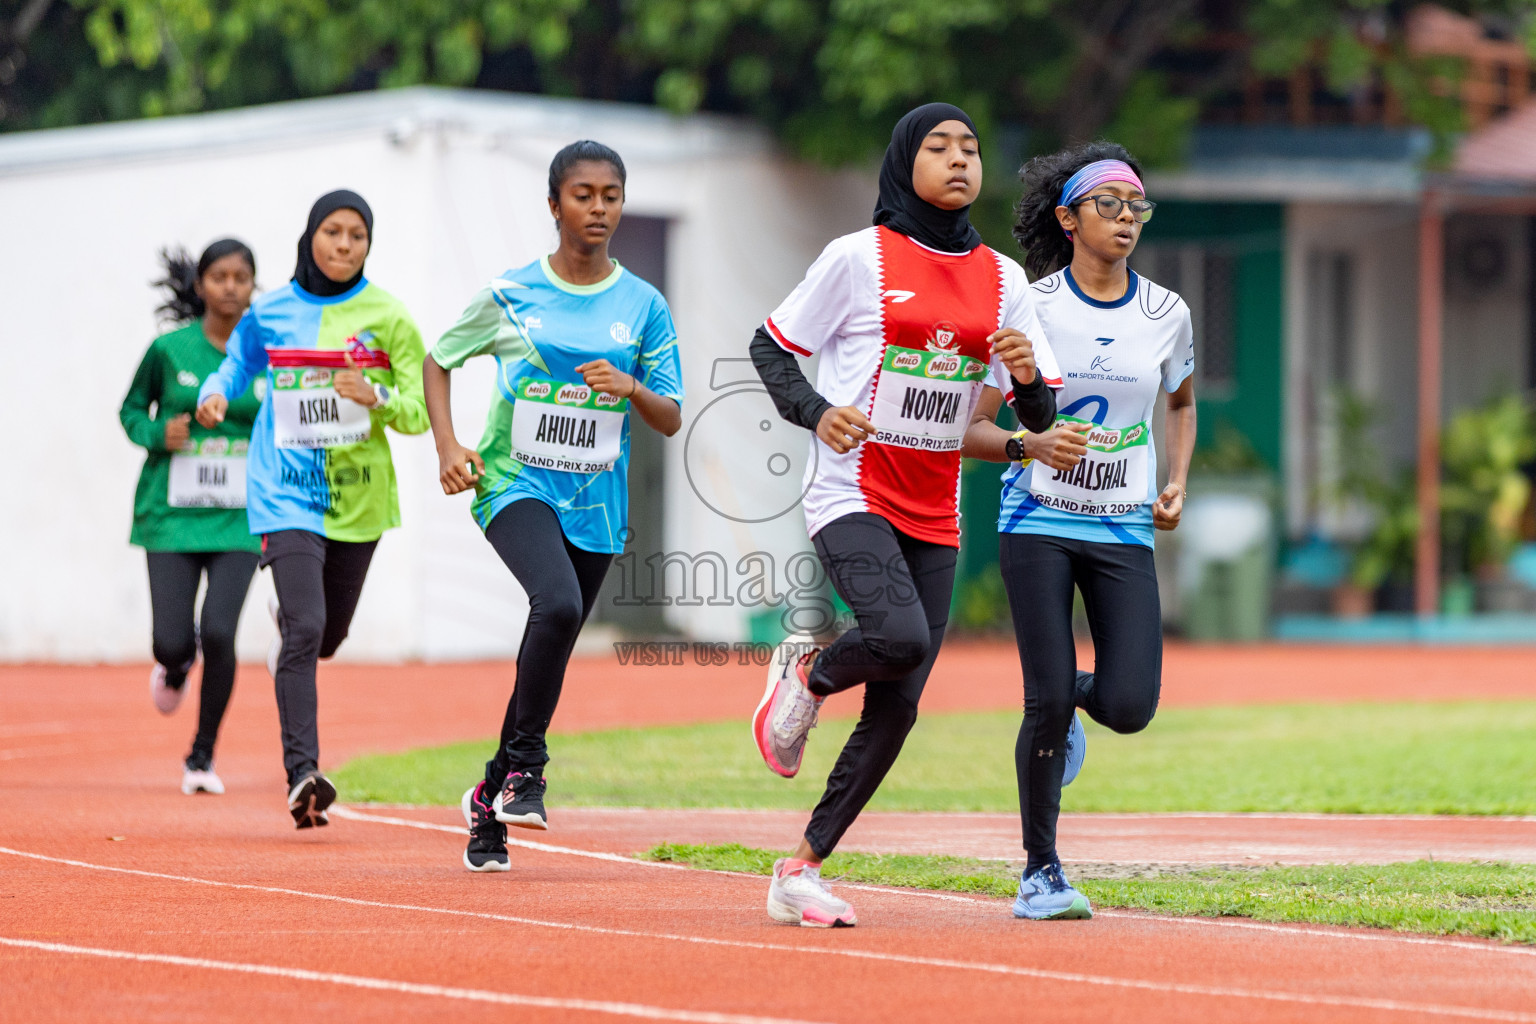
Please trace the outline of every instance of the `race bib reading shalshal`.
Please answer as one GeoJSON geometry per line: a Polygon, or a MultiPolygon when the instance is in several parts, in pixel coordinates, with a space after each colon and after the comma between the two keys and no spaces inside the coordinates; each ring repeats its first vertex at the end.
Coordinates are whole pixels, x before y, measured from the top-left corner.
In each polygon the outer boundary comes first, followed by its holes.
{"type": "Polygon", "coordinates": [[[1088,449],[1077,465],[1065,470],[1054,470],[1041,463],[1035,463],[1030,486],[1031,492],[1042,505],[1071,513],[1096,516],[1117,516],[1132,512],[1148,500],[1149,428],[1145,422],[1122,428],[1108,428],[1068,416],[1057,416],[1056,426],[1066,423],[1085,424],[1093,428],[1084,437],[1088,449]]]}
{"type": "Polygon", "coordinates": [[[872,421],[877,429],[873,439],[878,443],[930,451],[954,451],[960,449],[967,426],[977,382],[986,376],[986,364],[959,353],[929,352],[892,346],[886,350],[874,398],[872,421]]]}
{"type": "Polygon", "coordinates": [[[621,454],[623,428],[629,400],[601,392],[582,384],[564,384],[550,380],[524,377],[518,384],[512,422],[512,455],[520,464],[572,473],[595,473],[611,469],[621,454]]]}

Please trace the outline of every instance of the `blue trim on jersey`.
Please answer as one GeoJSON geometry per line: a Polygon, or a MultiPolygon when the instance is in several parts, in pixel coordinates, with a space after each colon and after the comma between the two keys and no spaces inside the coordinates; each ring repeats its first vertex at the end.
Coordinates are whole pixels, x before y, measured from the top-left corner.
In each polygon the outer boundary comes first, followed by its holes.
{"type": "Polygon", "coordinates": [[[309,292],[303,288],[294,279],[288,283],[296,297],[309,303],[322,306],[339,304],[359,294],[368,284],[368,280],[364,277],[350,289],[342,293],[332,296],[320,296],[309,292]]]}
{"type": "Polygon", "coordinates": [[[1128,276],[1127,290],[1120,299],[1109,301],[1103,301],[1094,299],[1085,294],[1074,279],[1069,265],[1064,270],[1064,279],[1073,293],[1081,300],[1087,304],[1096,308],[1107,309],[1112,309],[1121,307],[1133,300],[1137,292],[1139,278],[1134,270],[1127,270],[1128,276]]]}

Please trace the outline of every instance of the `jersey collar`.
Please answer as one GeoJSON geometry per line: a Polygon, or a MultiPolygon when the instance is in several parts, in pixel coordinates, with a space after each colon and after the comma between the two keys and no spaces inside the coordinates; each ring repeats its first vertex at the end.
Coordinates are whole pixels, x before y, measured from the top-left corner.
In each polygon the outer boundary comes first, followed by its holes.
{"type": "Polygon", "coordinates": [[[553,270],[547,255],[540,258],[540,265],[549,283],[558,289],[574,295],[594,295],[607,290],[617,284],[623,273],[623,268],[616,259],[611,258],[612,270],[605,278],[592,284],[584,285],[571,284],[558,276],[553,270]]]}
{"type": "Polygon", "coordinates": [[[1128,280],[1126,291],[1118,300],[1103,301],[1092,298],[1083,292],[1075,280],[1069,267],[1064,268],[1063,272],[1065,280],[1072,292],[1085,303],[1095,308],[1108,309],[1119,308],[1129,303],[1135,297],[1138,287],[1139,278],[1135,271],[1127,268],[1128,280]]]}

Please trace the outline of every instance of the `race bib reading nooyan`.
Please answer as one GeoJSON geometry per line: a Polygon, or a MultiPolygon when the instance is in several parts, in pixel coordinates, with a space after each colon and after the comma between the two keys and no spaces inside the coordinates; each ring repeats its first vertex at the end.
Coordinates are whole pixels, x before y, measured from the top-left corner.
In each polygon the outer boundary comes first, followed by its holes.
{"type": "Polygon", "coordinates": [[[546,379],[524,378],[518,382],[512,425],[512,455],[518,462],[534,467],[574,473],[594,473],[609,470],[621,455],[622,433],[629,400],[597,391],[585,385],[565,384],[546,379]]]}
{"type": "Polygon", "coordinates": [[[1150,429],[1145,422],[1128,427],[1111,429],[1068,416],[1057,416],[1056,426],[1068,423],[1089,425],[1093,429],[1084,437],[1088,450],[1076,466],[1058,472],[1037,461],[1031,480],[1031,492],[1042,505],[1077,514],[1097,516],[1117,516],[1132,512],[1147,501],[1150,429]]]}
{"type": "Polygon", "coordinates": [[[874,399],[872,420],[876,428],[874,440],[884,444],[931,451],[952,451],[960,449],[968,424],[976,382],[986,377],[986,364],[958,353],[928,352],[892,346],[886,350],[874,399]]]}
{"type": "Polygon", "coordinates": [[[274,370],[271,396],[274,426],[274,446],[280,449],[313,449],[339,447],[369,440],[371,428],[371,417],[368,408],[337,394],[333,379],[335,370],[322,367],[294,367],[274,370]]]}
{"type": "Polygon", "coordinates": [[[167,503],[174,508],[244,508],[246,504],[246,455],[249,442],[221,437],[209,437],[189,442],[171,457],[168,479],[167,503]]]}

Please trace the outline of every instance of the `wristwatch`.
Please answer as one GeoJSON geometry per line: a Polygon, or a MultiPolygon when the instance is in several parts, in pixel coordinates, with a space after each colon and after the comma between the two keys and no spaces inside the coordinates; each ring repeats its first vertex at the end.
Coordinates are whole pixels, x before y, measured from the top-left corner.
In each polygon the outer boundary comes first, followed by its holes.
{"type": "Polygon", "coordinates": [[[384,385],[376,382],[372,384],[374,394],[377,400],[377,404],[375,408],[381,407],[387,404],[391,397],[391,391],[384,385]]]}
{"type": "Polygon", "coordinates": [[[1026,465],[1033,460],[1025,456],[1023,444],[1023,437],[1029,431],[1021,430],[1010,436],[1005,445],[1005,452],[1008,458],[1012,461],[1018,462],[1022,465],[1026,465]]]}

